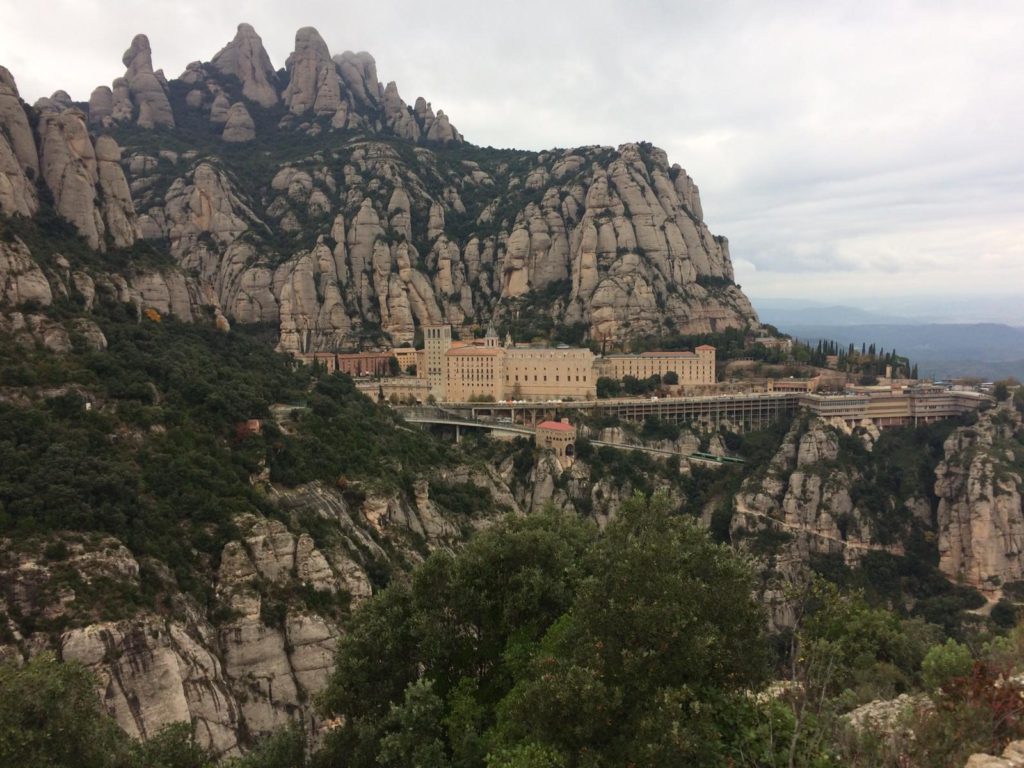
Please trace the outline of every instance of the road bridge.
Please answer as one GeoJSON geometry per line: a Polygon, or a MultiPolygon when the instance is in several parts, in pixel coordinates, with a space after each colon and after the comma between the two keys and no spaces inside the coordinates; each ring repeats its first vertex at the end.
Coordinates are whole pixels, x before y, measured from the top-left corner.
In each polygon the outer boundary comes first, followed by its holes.
{"type": "Polygon", "coordinates": [[[651,418],[678,424],[699,423],[711,428],[725,422],[741,430],[761,429],[786,416],[796,413],[800,406],[800,394],[792,392],[768,392],[685,397],[651,398],[617,398],[579,401],[509,401],[493,403],[445,403],[442,407],[447,413],[475,421],[482,420],[489,422],[505,419],[510,423],[533,427],[542,421],[580,414],[615,417],[622,420],[639,422],[651,418]]]}
{"type": "MultiPolygon", "coordinates": [[[[452,411],[447,407],[416,406],[394,408],[409,423],[426,425],[453,426],[456,430],[456,441],[460,441],[462,429],[470,428],[534,438],[536,432],[536,428],[509,422],[468,418],[452,411]]],[[[595,440],[587,440],[593,447],[606,447],[618,450],[639,451],[659,458],[674,457],[709,465],[720,465],[726,463],[744,463],[742,459],[731,457],[720,457],[704,452],[685,454],[676,451],[639,445],[626,444],[595,440]]]]}

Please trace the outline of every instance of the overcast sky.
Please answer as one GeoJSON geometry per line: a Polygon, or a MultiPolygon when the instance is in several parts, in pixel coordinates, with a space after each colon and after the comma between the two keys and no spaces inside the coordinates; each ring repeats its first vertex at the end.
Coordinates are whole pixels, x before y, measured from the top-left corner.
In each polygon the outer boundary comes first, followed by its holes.
{"type": "Polygon", "coordinates": [[[551,1],[475,2],[219,2],[188,0],[43,0],[7,5],[0,28],[0,62],[12,71],[27,102],[62,88],[78,100],[124,73],[121,56],[135,33],[145,32],[151,40],[155,66],[175,78],[192,60],[208,61],[234,34],[237,22],[250,22],[262,37],[275,67],[283,67],[299,26],[316,26],[333,52],[368,50],[375,56],[381,81],[395,80],[407,103],[423,94],[473,143],[536,149],[648,139],[691,173],[701,189],[706,219],[713,232],[729,237],[738,280],[753,297],[796,297],[849,304],[886,296],[1019,294],[1024,307],[1024,1],[932,1],[684,2],[551,1]]]}

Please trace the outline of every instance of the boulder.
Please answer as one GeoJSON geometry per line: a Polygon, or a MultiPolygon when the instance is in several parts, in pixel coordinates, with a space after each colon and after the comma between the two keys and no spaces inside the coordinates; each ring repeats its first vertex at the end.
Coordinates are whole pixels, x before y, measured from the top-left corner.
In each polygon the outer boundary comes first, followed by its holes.
{"type": "Polygon", "coordinates": [[[230,143],[245,143],[253,140],[256,135],[254,121],[243,103],[238,102],[231,106],[226,119],[222,136],[223,140],[230,143]]]}
{"type": "Polygon", "coordinates": [[[27,246],[19,239],[15,238],[12,242],[0,242],[0,305],[15,307],[31,302],[43,307],[51,305],[53,299],[51,288],[42,270],[34,260],[27,246]]]}

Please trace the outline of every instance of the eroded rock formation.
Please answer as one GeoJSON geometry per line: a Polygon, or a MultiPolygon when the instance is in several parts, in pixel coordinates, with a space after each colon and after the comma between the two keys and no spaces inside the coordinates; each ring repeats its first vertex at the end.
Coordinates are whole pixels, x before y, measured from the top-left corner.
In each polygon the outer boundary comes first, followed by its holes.
{"type": "Polygon", "coordinates": [[[272,107],[279,102],[279,96],[276,84],[276,74],[260,37],[252,26],[246,23],[238,24],[237,33],[233,40],[214,56],[211,62],[212,67],[223,75],[231,75],[237,78],[242,86],[242,95],[266,108],[272,107]]]}
{"type": "Polygon", "coordinates": [[[36,143],[13,77],[7,69],[0,65],[0,214],[31,216],[36,212],[38,205],[35,184],[39,171],[36,143]]]}
{"type": "Polygon", "coordinates": [[[938,516],[938,540],[941,570],[950,577],[992,593],[1005,583],[1024,579],[1024,437],[1020,414],[1007,403],[980,417],[976,425],[956,429],[944,443],[945,459],[936,469],[935,492],[939,499],[938,516]]]}

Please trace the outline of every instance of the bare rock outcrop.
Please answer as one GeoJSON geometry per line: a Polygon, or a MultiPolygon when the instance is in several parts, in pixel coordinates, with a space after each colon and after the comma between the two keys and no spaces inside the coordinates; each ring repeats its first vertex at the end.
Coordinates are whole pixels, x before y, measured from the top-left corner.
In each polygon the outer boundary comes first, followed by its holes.
{"type": "Polygon", "coordinates": [[[208,235],[222,247],[229,245],[242,233],[248,230],[251,222],[258,222],[256,216],[242,200],[228,176],[220,169],[208,162],[200,162],[191,173],[174,181],[165,195],[166,202],[162,210],[167,235],[170,239],[172,253],[180,258],[193,251],[201,235],[208,235]]]}
{"type": "Polygon", "coordinates": [[[55,208],[60,215],[72,223],[93,249],[106,250],[108,239],[114,247],[127,247],[135,242],[140,233],[130,190],[120,163],[121,150],[110,136],[100,136],[94,145],[89,135],[84,114],[74,108],[58,113],[47,113],[41,116],[39,128],[41,140],[42,175],[53,195],[55,208]]]}
{"type": "Polygon", "coordinates": [[[1007,403],[981,416],[975,425],[956,429],[944,443],[945,458],[936,469],[935,492],[939,499],[938,526],[939,567],[949,577],[990,592],[1004,583],[1024,579],[1024,474],[1020,470],[1024,457],[1021,437],[1024,433],[1020,414],[1007,403]]]}
{"type": "Polygon", "coordinates": [[[165,85],[154,71],[152,63],[152,54],[148,37],[142,33],[134,37],[131,44],[122,57],[123,62],[127,68],[124,78],[131,103],[137,111],[137,124],[144,128],[153,128],[157,126],[173,127],[175,123],[172,110],[165,89],[165,85]]]}
{"type": "Polygon", "coordinates": [[[996,756],[979,753],[971,755],[964,768],[1021,768],[1024,764],[1024,740],[1011,741],[1003,751],[1001,756],[996,756]]]}
{"type": "Polygon", "coordinates": [[[53,299],[51,287],[42,270],[33,258],[27,246],[19,239],[15,238],[12,242],[0,242],[0,305],[15,307],[31,302],[43,307],[49,306],[53,299]]]}
{"type": "Polygon", "coordinates": [[[98,165],[94,147],[89,135],[84,114],[77,110],[68,110],[62,113],[49,113],[42,115],[39,127],[43,178],[53,194],[55,207],[58,213],[76,227],[92,248],[100,250],[105,247],[105,228],[97,202],[98,165]]]}
{"type": "Polygon", "coordinates": [[[121,149],[111,136],[101,136],[96,139],[95,150],[97,165],[97,185],[101,202],[101,213],[107,234],[114,247],[129,247],[141,236],[131,193],[121,163],[121,149]]]}
{"type": "Polygon", "coordinates": [[[859,475],[850,467],[837,462],[840,450],[837,430],[815,417],[806,422],[796,420],[764,473],[754,474],[745,481],[735,499],[735,513],[731,526],[731,534],[735,543],[765,531],[774,531],[788,538],[786,547],[795,558],[804,562],[812,554],[840,554],[849,563],[857,562],[864,553],[873,549],[899,551],[899,544],[883,545],[878,542],[868,517],[856,507],[851,497],[851,490],[859,475]]]}
{"type": "Polygon", "coordinates": [[[318,243],[311,252],[301,254],[281,266],[274,274],[273,291],[280,309],[280,339],[279,348],[285,351],[304,352],[312,349],[337,348],[345,342],[353,325],[346,310],[334,255],[326,245],[318,243]]]}
{"type": "Polygon", "coordinates": [[[222,135],[223,140],[230,143],[245,143],[253,140],[256,135],[255,124],[247,109],[243,103],[238,102],[233,104],[228,112],[222,135]]]}
{"type": "Polygon", "coordinates": [[[289,75],[289,82],[283,94],[283,100],[293,114],[302,115],[311,112],[315,115],[335,115],[341,107],[341,80],[326,43],[314,27],[305,27],[297,30],[294,50],[285,62],[289,75]]]}
{"type": "Polygon", "coordinates": [[[39,171],[36,143],[13,77],[7,69],[0,65],[0,212],[12,215],[32,216],[38,208],[35,184],[39,171]]]}
{"type": "Polygon", "coordinates": [[[380,86],[377,76],[376,63],[372,55],[364,51],[356,53],[350,51],[346,51],[341,54],[334,56],[333,60],[346,87],[353,97],[355,103],[361,107],[373,109],[378,106],[380,98],[380,86]]]}
{"type": "Polygon", "coordinates": [[[279,97],[276,86],[276,74],[260,37],[249,23],[240,23],[233,40],[214,56],[211,62],[213,68],[223,75],[233,75],[241,82],[243,96],[268,109],[278,103],[279,97]]]}
{"type": "Polygon", "coordinates": [[[92,124],[103,124],[112,117],[114,108],[114,98],[112,89],[108,86],[102,85],[94,89],[90,96],[88,104],[88,110],[89,122],[92,124]]]}
{"type": "Polygon", "coordinates": [[[237,754],[241,711],[237,696],[231,691],[219,658],[209,648],[209,627],[192,629],[154,616],[140,616],[128,621],[94,624],[67,632],[61,640],[61,658],[79,662],[93,670],[99,681],[105,706],[111,711],[121,728],[134,737],[144,739],[156,734],[162,728],[181,721],[194,723],[198,741],[220,755],[229,756],[237,754]]]}
{"type": "Polygon", "coordinates": [[[383,96],[383,107],[386,123],[396,136],[407,140],[414,141],[420,137],[420,130],[413,115],[399,94],[396,83],[392,81],[386,85],[383,96]]]}

